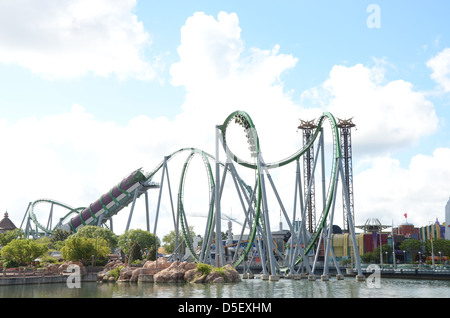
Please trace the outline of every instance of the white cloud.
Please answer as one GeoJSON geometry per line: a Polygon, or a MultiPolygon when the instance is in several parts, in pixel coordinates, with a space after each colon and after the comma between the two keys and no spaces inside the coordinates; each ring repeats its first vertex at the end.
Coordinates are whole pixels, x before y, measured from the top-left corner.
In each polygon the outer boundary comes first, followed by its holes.
{"type": "Polygon", "coordinates": [[[355,215],[360,224],[364,223],[367,218],[378,217],[383,224],[390,224],[393,220],[396,225],[405,221],[403,214],[408,213],[408,222],[421,226],[444,215],[445,205],[449,197],[448,186],[448,181],[450,177],[450,167],[448,163],[450,159],[450,148],[438,148],[430,156],[418,154],[412,158],[408,167],[401,167],[398,160],[387,156],[374,158],[371,162],[371,167],[354,177],[355,193],[355,215]]]}
{"type": "Polygon", "coordinates": [[[39,1],[27,0],[15,1],[8,0],[0,2],[0,62],[17,64],[29,69],[33,72],[49,78],[69,78],[91,73],[102,76],[115,74],[121,78],[126,77],[135,77],[146,79],[155,77],[151,64],[145,59],[145,51],[150,44],[149,34],[144,30],[144,26],[133,12],[136,5],[136,0],[63,0],[59,1],[43,0],[39,1]]]}
{"type": "Polygon", "coordinates": [[[383,66],[377,65],[371,68],[358,64],[350,67],[339,65],[334,66],[330,72],[330,77],[319,87],[313,88],[303,93],[303,100],[326,109],[340,119],[352,118],[357,128],[352,135],[355,150],[362,154],[386,154],[396,149],[417,144],[422,137],[432,134],[436,131],[438,122],[433,103],[426,99],[426,93],[415,91],[412,84],[403,80],[386,81],[385,76],[385,70],[383,66]]]}
{"type": "Polygon", "coordinates": [[[446,48],[428,61],[427,65],[432,71],[431,77],[440,87],[445,92],[450,92],[450,48],[446,48]]]}
{"type": "MultiPolygon", "coordinates": [[[[271,131],[260,138],[265,141],[264,148],[276,152],[271,146],[280,147],[279,139],[285,132],[298,142],[298,135],[296,129],[298,122],[299,109],[284,92],[282,82],[280,78],[283,73],[296,65],[297,59],[290,55],[281,53],[278,44],[268,50],[257,48],[246,49],[243,41],[240,36],[239,22],[236,14],[221,12],[216,19],[203,13],[199,12],[188,18],[181,32],[181,43],[178,49],[180,60],[171,67],[172,83],[186,87],[186,96],[182,107],[184,112],[177,119],[181,122],[191,123],[201,119],[203,128],[195,127],[199,129],[207,129],[202,131],[203,136],[210,136],[207,140],[212,141],[211,132],[216,124],[221,124],[228,114],[236,110],[245,110],[254,118],[256,126],[261,127],[261,133],[271,131]]],[[[193,136],[192,141],[204,139],[193,136]]]]}
{"type": "MultiPolygon", "coordinates": [[[[180,60],[171,67],[172,83],[187,89],[181,113],[172,120],[162,117],[154,119],[141,115],[120,126],[112,122],[104,122],[94,117],[80,106],[74,105],[70,112],[41,118],[26,118],[14,123],[0,121],[0,135],[12,137],[0,141],[0,148],[10,150],[9,156],[0,158],[0,174],[8,183],[2,184],[0,190],[8,200],[0,202],[2,208],[25,212],[27,202],[43,197],[50,197],[76,206],[89,204],[118,182],[123,176],[137,168],[152,169],[167,155],[183,147],[198,147],[214,155],[214,130],[233,110],[246,110],[255,121],[261,141],[263,154],[267,162],[281,159],[293,153],[302,144],[301,135],[296,131],[300,118],[309,120],[326,110],[341,118],[353,117],[358,130],[353,132],[354,152],[371,153],[377,152],[381,157],[365,161],[369,168],[355,176],[355,211],[357,219],[361,216],[373,217],[380,215],[383,222],[390,222],[393,212],[426,215],[427,209],[436,209],[444,193],[446,173],[439,174],[440,169],[447,172],[448,149],[437,150],[431,157],[415,156],[407,170],[386,154],[396,147],[412,144],[436,130],[437,120],[433,106],[421,92],[415,91],[412,84],[402,80],[390,81],[385,80],[385,69],[379,65],[371,68],[362,65],[333,67],[329,78],[320,86],[305,92],[304,97],[320,107],[304,109],[295,103],[284,89],[281,75],[296,65],[297,59],[291,55],[280,53],[281,48],[275,44],[270,49],[246,48],[242,39],[237,15],[222,12],[215,18],[199,12],[186,20],[181,32],[181,41],[178,51],[180,60]],[[432,194],[423,202],[419,201],[421,193],[432,194]],[[21,175],[34,176],[25,180],[17,177],[17,170],[21,175]],[[414,193],[417,200],[411,200],[408,193],[414,193]],[[26,183],[27,191],[17,191],[26,183]]],[[[291,202],[295,175],[288,172],[288,177],[277,183],[281,196],[291,202]]],[[[180,157],[170,168],[172,192],[177,193],[179,171],[185,159],[180,157]]],[[[203,167],[192,163],[189,180],[205,182],[203,167]]],[[[119,232],[124,229],[129,214],[120,212],[114,219],[115,230],[119,232]]],[[[192,212],[204,211],[192,197],[195,187],[191,187],[186,204],[192,212]]],[[[139,210],[134,217],[142,229],[145,221],[141,198],[139,210]]],[[[171,219],[167,196],[161,218],[171,219]]],[[[276,227],[279,209],[270,207],[275,214],[272,225],[276,227]]],[[[155,211],[156,199],[151,199],[151,212],[155,211]]],[[[233,212],[233,217],[240,213],[237,207],[233,212]]],[[[170,224],[163,228],[167,232],[172,228],[170,224]]]]}
{"type": "MultiPolygon", "coordinates": [[[[295,65],[296,59],[289,55],[279,53],[280,48],[276,44],[272,50],[253,48],[246,50],[240,37],[238,21],[235,14],[220,13],[217,20],[198,12],[186,21],[179,50],[180,61],[172,67],[173,82],[185,87],[187,92],[182,112],[173,121],[163,117],[152,119],[144,115],[138,116],[123,126],[97,119],[78,105],[74,105],[70,112],[41,118],[27,118],[15,123],[4,122],[1,128],[3,135],[13,136],[8,140],[2,140],[2,149],[13,149],[9,158],[2,159],[2,176],[11,183],[0,190],[7,194],[8,200],[0,203],[7,208],[25,212],[25,203],[43,197],[59,200],[73,206],[87,205],[107,191],[125,175],[139,167],[149,170],[154,168],[167,155],[183,147],[197,147],[214,154],[214,129],[217,124],[221,124],[227,115],[238,108],[248,111],[261,131],[264,148],[273,153],[276,160],[283,154],[275,152],[273,147],[284,148],[279,139],[287,131],[296,147],[300,141],[297,129],[299,108],[285,95],[280,77],[283,72],[295,65]],[[21,187],[23,180],[14,177],[17,170],[35,176],[27,182],[29,188],[22,195],[14,190],[21,187]],[[22,148],[12,147],[20,143],[22,148]]],[[[185,160],[181,157],[171,165],[172,191],[177,192],[179,171],[185,160]]],[[[207,183],[202,166],[192,164],[189,174],[191,180],[207,183]]],[[[129,215],[125,212],[115,216],[115,230],[123,230],[129,215]]],[[[190,211],[196,212],[197,201],[187,198],[190,211]]],[[[142,206],[134,218],[143,225],[142,206]]],[[[166,217],[170,211],[166,200],[166,217]]],[[[156,204],[156,200],[150,200],[151,204],[156,204]]],[[[170,226],[163,229],[168,231],[170,226]]]]}

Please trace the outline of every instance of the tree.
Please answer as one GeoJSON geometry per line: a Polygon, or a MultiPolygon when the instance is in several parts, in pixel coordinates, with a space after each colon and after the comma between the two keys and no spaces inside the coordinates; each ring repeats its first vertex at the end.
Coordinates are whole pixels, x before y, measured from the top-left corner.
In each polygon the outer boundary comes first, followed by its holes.
{"type": "Polygon", "coordinates": [[[399,247],[402,250],[404,250],[410,253],[411,255],[411,259],[415,261],[418,251],[422,250],[423,246],[423,244],[420,240],[412,239],[407,239],[402,242],[399,247]]]}
{"type": "Polygon", "coordinates": [[[53,233],[51,239],[51,240],[53,243],[66,240],[71,234],[71,232],[69,231],[62,230],[61,228],[57,228],[53,233]]]}
{"type": "Polygon", "coordinates": [[[31,263],[35,259],[46,254],[49,248],[44,244],[40,244],[32,239],[14,239],[1,249],[1,253],[2,257],[8,260],[11,260],[15,262],[20,265],[26,265],[31,263]]]}
{"type": "Polygon", "coordinates": [[[118,243],[119,246],[123,251],[126,255],[129,255],[130,247],[131,242],[135,242],[139,245],[142,250],[151,249],[149,248],[153,246],[160,245],[156,236],[147,231],[142,230],[138,229],[128,230],[123,234],[119,236],[118,243]]]}
{"type": "Polygon", "coordinates": [[[64,247],[61,248],[61,252],[63,259],[73,261],[80,261],[86,263],[94,256],[97,258],[106,258],[110,251],[107,241],[101,237],[96,239],[92,238],[81,237],[75,236],[70,236],[65,242],[64,247]]]}
{"type": "Polygon", "coordinates": [[[15,239],[23,239],[25,238],[25,234],[22,229],[18,228],[14,229],[5,233],[0,234],[0,244],[1,246],[5,246],[10,242],[15,239]]]}
{"type": "MultiPolygon", "coordinates": [[[[175,243],[175,231],[171,231],[170,233],[164,236],[163,240],[164,244],[163,246],[165,251],[169,254],[173,253],[174,252],[176,248],[175,243]]],[[[178,233],[179,244],[184,240],[184,236],[182,232],[180,230],[178,233]]],[[[189,227],[190,237],[192,238],[196,235],[193,229],[193,225],[189,227]]]]}
{"type": "MultiPolygon", "coordinates": [[[[433,248],[435,257],[439,255],[439,250],[442,254],[443,255],[450,256],[450,240],[440,239],[442,238],[435,238],[437,239],[433,239],[433,248]]],[[[425,243],[425,251],[428,256],[431,256],[431,250],[432,252],[431,246],[431,242],[432,241],[428,240],[425,243]]]]}
{"type": "Polygon", "coordinates": [[[95,239],[96,238],[103,238],[108,244],[111,250],[118,246],[118,238],[116,234],[110,230],[106,228],[97,226],[87,225],[78,230],[77,233],[73,234],[75,236],[95,239]]]}
{"type": "Polygon", "coordinates": [[[141,248],[137,242],[131,242],[130,245],[129,249],[130,255],[129,253],[128,259],[130,263],[136,260],[142,260],[142,253],[141,248]]]}
{"type": "MultiPolygon", "coordinates": [[[[383,259],[383,263],[389,263],[389,260],[392,255],[392,249],[393,251],[392,245],[387,244],[383,244],[381,247],[381,251],[383,255],[382,254],[383,259]],[[387,256],[387,260],[386,258],[387,256]]],[[[380,248],[379,246],[375,248],[373,252],[377,263],[381,263],[380,254],[380,248]]]]}

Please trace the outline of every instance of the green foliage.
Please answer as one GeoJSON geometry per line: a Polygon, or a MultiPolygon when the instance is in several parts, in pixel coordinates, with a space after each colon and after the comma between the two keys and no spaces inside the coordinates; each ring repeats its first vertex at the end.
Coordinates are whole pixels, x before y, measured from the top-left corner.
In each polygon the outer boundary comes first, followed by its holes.
{"type": "Polygon", "coordinates": [[[107,241],[102,238],[98,238],[96,239],[76,236],[72,236],[66,240],[64,247],[61,248],[61,253],[64,260],[78,261],[87,262],[91,260],[93,255],[97,258],[106,258],[110,251],[107,241]]]}
{"type": "MultiPolygon", "coordinates": [[[[365,253],[360,256],[363,263],[379,263],[381,262],[380,257],[380,247],[376,247],[373,252],[371,252],[365,253]]],[[[386,257],[386,251],[389,259],[392,253],[392,246],[387,244],[383,244],[385,245],[382,245],[381,250],[383,258],[383,263],[387,263],[389,261],[385,259],[386,257]]]]}
{"type": "Polygon", "coordinates": [[[51,240],[53,243],[61,241],[65,241],[71,234],[71,232],[63,230],[60,228],[59,228],[55,230],[52,235],[51,240]]]}
{"type": "Polygon", "coordinates": [[[340,261],[340,265],[344,266],[348,266],[351,265],[352,261],[351,258],[344,258],[346,259],[341,259],[340,261]]]}
{"type": "Polygon", "coordinates": [[[141,249],[146,250],[144,249],[149,249],[157,244],[157,240],[156,236],[147,231],[136,229],[134,230],[128,230],[123,234],[119,236],[118,243],[119,247],[123,250],[126,255],[129,255],[130,249],[130,244],[133,242],[137,243],[141,249]]]}
{"type": "Polygon", "coordinates": [[[17,263],[20,265],[26,265],[31,263],[35,259],[47,253],[48,249],[47,245],[38,243],[32,239],[14,239],[1,249],[1,256],[6,259],[17,263]]]}
{"type": "Polygon", "coordinates": [[[5,246],[10,242],[15,239],[23,239],[25,238],[25,234],[22,229],[18,228],[14,229],[5,233],[0,234],[0,244],[1,246],[5,246]]]}
{"type": "Polygon", "coordinates": [[[213,270],[219,274],[220,276],[225,277],[225,269],[223,267],[219,268],[218,267],[214,267],[213,270]]]}
{"type": "Polygon", "coordinates": [[[399,248],[402,250],[404,250],[411,253],[412,252],[417,252],[422,249],[423,245],[421,241],[414,239],[406,239],[400,244],[399,248]]]}
{"type": "Polygon", "coordinates": [[[17,261],[10,259],[8,259],[4,261],[2,265],[3,268],[15,268],[20,266],[20,265],[17,261]]]}
{"type": "Polygon", "coordinates": [[[214,266],[210,266],[212,265],[202,263],[198,263],[196,269],[204,275],[207,275],[212,271],[213,267],[214,266]]]}
{"type": "Polygon", "coordinates": [[[142,255],[141,248],[137,242],[131,242],[129,248],[129,252],[128,259],[130,263],[131,263],[137,260],[142,260],[142,255]]]}
{"type": "MultiPolygon", "coordinates": [[[[435,256],[437,256],[440,250],[443,256],[450,256],[450,240],[440,239],[433,239],[433,248],[435,256]]],[[[428,240],[425,243],[425,250],[428,256],[431,256],[431,250],[432,252],[431,246],[431,242],[432,241],[428,240]]]]}
{"type": "MultiPolygon", "coordinates": [[[[164,236],[163,240],[164,244],[163,246],[166,253],[170,254],[174,252],[176,247],[175,246],[175,231],[171,231],[170,233],[165,236],[164,236]]],[[[181,230],[178,233],[178,238],[179,242],[177,243],[181,243],[184,240],[184,236],[181,230]]],[[[190,236],[192,237],[196,236],[193,226],[189,227],[190,236]]]]}
{"type": "Polygon", "coordinates": [[[118,238],[116,234],[110,230],[106,228],[97,226],[87,225],[78,230],[77,233],[73,234],[73,236],[89,238],[95,239],[96,238],[101,238],[105,240],[108,244],[109,248],[112,249],[116,248],[118,245],[118,238]]]}
{"type": "Polygon", "coordinates": [[[109,271],[109,275],[107,276],[111,276],[114,277],[115,281],[116,279],[117,281],[120,276],[120,270],[124,267],[122,266],[117,267],[119,268],[115,268],[109,271]]]}
{"type": "Polygon", "coordinates": [[[156,246],[154,245],[149,248],[146,256],[146,260],[155,261],[157,257],[156,252],[156,246]]]}
{"type": "Polygon", "coordinates": [[[207,264],[202,263],[198,263],[196,269],[198,271],[203,275],[201,276],[205,276],[209,274],[214,271],[215,272],[219,274],[221,276],[225,278],[226,277],[225,274],[226,269],[224,267],[220,267],[220,268],[207,264]]]}

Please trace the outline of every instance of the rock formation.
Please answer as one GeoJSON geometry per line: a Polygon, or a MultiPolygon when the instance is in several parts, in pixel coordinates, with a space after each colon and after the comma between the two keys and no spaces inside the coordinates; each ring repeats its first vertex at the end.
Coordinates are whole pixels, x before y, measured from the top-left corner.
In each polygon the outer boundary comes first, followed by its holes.
{"type": "Polygon", "coordinates": [[[156,261],[147,261],[142,268],[133,268],[121,262],[120,260],[108,263],[103,270],[97,274],[97,279],[104,282],[109,281],[116,281],[111,271],[118,271],[120,268],[120,274],[117,281],[120,282],[152,281],[156,283],[224,283],[237,282],[241,281],[240,275],[231,265],[227,265],[219,269],[215,269],[211,266],[207,265],[207,272],[198,270],[196,263],[182,262],[178,261],[170,262],[164,258],[160,258],[156,261]],[[145,279],[139,280],[140,275],[142,279],[145,275],[145,279]],[[148,278],[153,276],[153,280],[148,278]]]}

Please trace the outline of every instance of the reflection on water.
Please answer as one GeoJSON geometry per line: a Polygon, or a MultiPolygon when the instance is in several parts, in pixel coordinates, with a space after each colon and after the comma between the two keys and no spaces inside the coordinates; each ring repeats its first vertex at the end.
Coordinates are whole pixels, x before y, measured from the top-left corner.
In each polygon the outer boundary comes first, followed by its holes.
{"type": "Polygon", "coordinates": [[[64,284],[45,284],[6,286],[0,286],[0,298],[21,298],[114,298],[118,297],[131,298],[370,298],[374,297],[379,298],[425,298],[450,297],[450,281],[427,280],[381,279],[380,288],[371,288],[364,282],[357,282],[351,277],[344,280],[316,281],[282,279],[277,282],[263,281],[259,279],[243,280],[239,283],[229,284],[164,284],[142,283],[92,283],[84,282],[79,289],[70,289],[64,284]]]}

